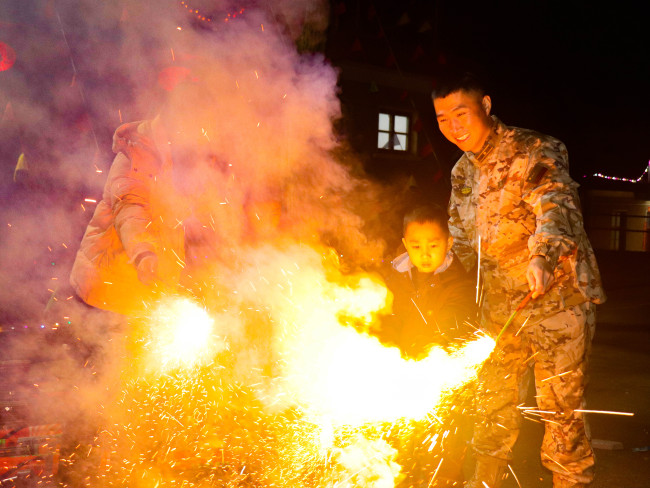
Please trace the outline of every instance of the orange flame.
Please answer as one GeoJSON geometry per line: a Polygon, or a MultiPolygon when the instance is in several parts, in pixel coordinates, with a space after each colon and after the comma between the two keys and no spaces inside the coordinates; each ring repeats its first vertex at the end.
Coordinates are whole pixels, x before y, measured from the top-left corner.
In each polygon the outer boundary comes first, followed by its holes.
{"type": "Polygon", "coordinates": [[[445,392],[472,379],[478,366],[487,358],[494,347],[494,341],[488,337],[482,337],[451,354],[435,346],[426,359],[415,361],[402,359],[398,349],[386,347],[374,338],[340,322],[340,317],[349,317],[368,325],[390,306],[390,294],[384,285],[370,276],[344,277],[338,270],[336,262],[309,248],[296,246],[283,251],[265,248],[252,257],[250,270],[243,273],[249,282],[249,274],[256,274],[255,293],[247,298],[261,300],[280,329],[273,340],[283,368],[275,401],[292,402],[311,414],[335,425],[359,425],[367,422],[392,421],[401,418],[421,419],[438,404],[445,392]]]}
{"type": "MultiPolygon", "coordinates": [[[[189,299],[173,297],[157,305],[148,320],[143,359],[148,369],[160,373],[157,380],[135,378],[123,397],[122,417],[115,417],[114,435],[108,440],[119,460],[113,467],[117,478],[144,488],[176,486],[185,472],[198,464],[215,467],[212,473],[236,481],[250,474],[262,487],[330,486],[375,488],[395,486],[402,468],[396,461],[396,450],[380,433],[383,425],[420,420],[435,411],[450,391],[474,378],[478,366],[489,356],[495,344],[490,337],[479,337],[450,353],[436,346],[420,361],[402,359],[399,349],[385,346],[360,329],[369,328],[380,314],[388,311],[392,299],[384,284],[369,274],[347,276],[341,273],[331,251],[290,244],[281,250],[268,246],[242,252],[236,273],[220,273],[214,284],[221,300],[218,313],[210,313],[189,299]],[[302,480],[306,468],[320,485],[302,480]],[[154,467],[141,463],[151,456],[158,457],[154,467]]],[[[198,478],[187,487],[204,486],[198,478]]]]}

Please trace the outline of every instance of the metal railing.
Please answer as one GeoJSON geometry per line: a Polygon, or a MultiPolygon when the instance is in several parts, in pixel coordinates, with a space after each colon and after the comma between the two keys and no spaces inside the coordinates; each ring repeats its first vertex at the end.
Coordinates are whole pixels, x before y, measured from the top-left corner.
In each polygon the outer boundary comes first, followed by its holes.
{"type": "Polygon", "coordinates": [[[650,215],[630,215],[624,212],[618,212],[616,213],[591,213],[586,217],[585,224],[586,231],[592,240],[592,244],[596,248],[614,250],[644,251],[646,252],[650,251],[650,215]],[[599,225],[594,222],[610,221],[612,225],[599,225]],[[603,245],[604,240],[603,235],[607,235],[607,244],[603,245]],[[638,219],[643,219],[640,223],[638,219]]]}

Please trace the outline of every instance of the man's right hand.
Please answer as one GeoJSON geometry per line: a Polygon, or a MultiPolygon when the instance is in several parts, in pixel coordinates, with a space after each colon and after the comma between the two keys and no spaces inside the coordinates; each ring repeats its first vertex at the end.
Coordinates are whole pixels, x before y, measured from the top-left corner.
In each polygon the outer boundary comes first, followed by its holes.
{"type": "Polygon", "coordinates": [[[143,284],[148,285],[153,284],[156,280],[158,276],[158,261],[157,257],[154,253],[150,253],[145,256],[139,260],[137,267],[137,272],[138,278],[143,284]]]}
{"type": "Polygon", "coordinates": [[[534,299],[543,294],[548,290],[554,281],[554,277],[553,270],[547,260],[542,256],[533,256],[530,261],[528,266],[526,275],[528,282],[530,291],[533,291],[532,298],[534,299]]]}

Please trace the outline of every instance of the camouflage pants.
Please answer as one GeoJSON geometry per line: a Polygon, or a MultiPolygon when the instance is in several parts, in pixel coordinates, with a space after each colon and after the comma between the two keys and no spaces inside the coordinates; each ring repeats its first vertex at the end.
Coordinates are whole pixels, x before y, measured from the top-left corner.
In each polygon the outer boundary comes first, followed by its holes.
{"type": "Polygon", "coordinates": [[[534,325],[518,326],[514,323],[511,330],[501,338],[497,349],[480,373],[476,424],[472,444],[478,458],[494,458],[510,460],[522,419],[520,406],[526,401],[531,366],[534,373],[538,408],[545,423],[545,432],[541,450],[542,464],[558,477],[577,483],[590,483],[593,478],[594,455],[590,445],[584,414],[573,410],[584,408],[583,394],[588,379],[587,375],[588,359],[595,327],[595,306],[589,302],[570,308],[534,325]]]}

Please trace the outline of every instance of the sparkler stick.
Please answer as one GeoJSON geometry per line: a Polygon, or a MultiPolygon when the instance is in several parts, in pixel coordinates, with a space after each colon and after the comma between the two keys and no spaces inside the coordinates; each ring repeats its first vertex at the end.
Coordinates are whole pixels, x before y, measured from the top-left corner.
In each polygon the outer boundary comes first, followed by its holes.
{"type": "Polygon", "coordinates": [[[530,291],[519,304],[510,316],[496,338],[495,340],[496,344],[505,331],[511,324],[516,316],[528,303],[532,297],[533,291],[530,291]]]}
{"type": "Polygon", "coordinates": [[[552,458],[547,454],[544,454],[545,457],[551,461],[556,464],[561,468],[568,473],[569,473],[569,470],[560,463],[552,458]]]}
{"type": "MultiPolygon", "coordinates": [[[[634,416],[634,413],[630,412],[613,411],[597,410],[577,409],[573,409],[574,412],[584,413],[601,414],[617,415],[626,416],[634,416]]],[[[561,412],[550,411],[544,410],[540,410],[534,407],[519,406],[517,407],[527,413],[542,414],[548,414],[557,415],[561,412]]]]}
{"type": "Polygon", "coordinates": [[[522,488],[522,486],[512,467],[509,463],[508,466],[508,467],[514,478],[517,483],[518,487],[521,488],[522,488]]]}
{"type": "Polygon", "coordinates": [[[476,284],[476,302],[477,306],[479,305],[481,281],[480,283],[481,255],[481,237],[479,233],[478,238],[478,255],[476,284]]]}
{"type": "Polygon", "coordinates": [[[629,412],[607,411],[595,410],[575,409],[574,412],[601,414],[619,415],[626,416],[634,416],[634,413],[629,412]]]}
{"type": "Polygon", "coordinates": [[[442,464],[444,460],[442,457],[427,487],[428,488],[430,488],[435,479],[442,464]]]}

